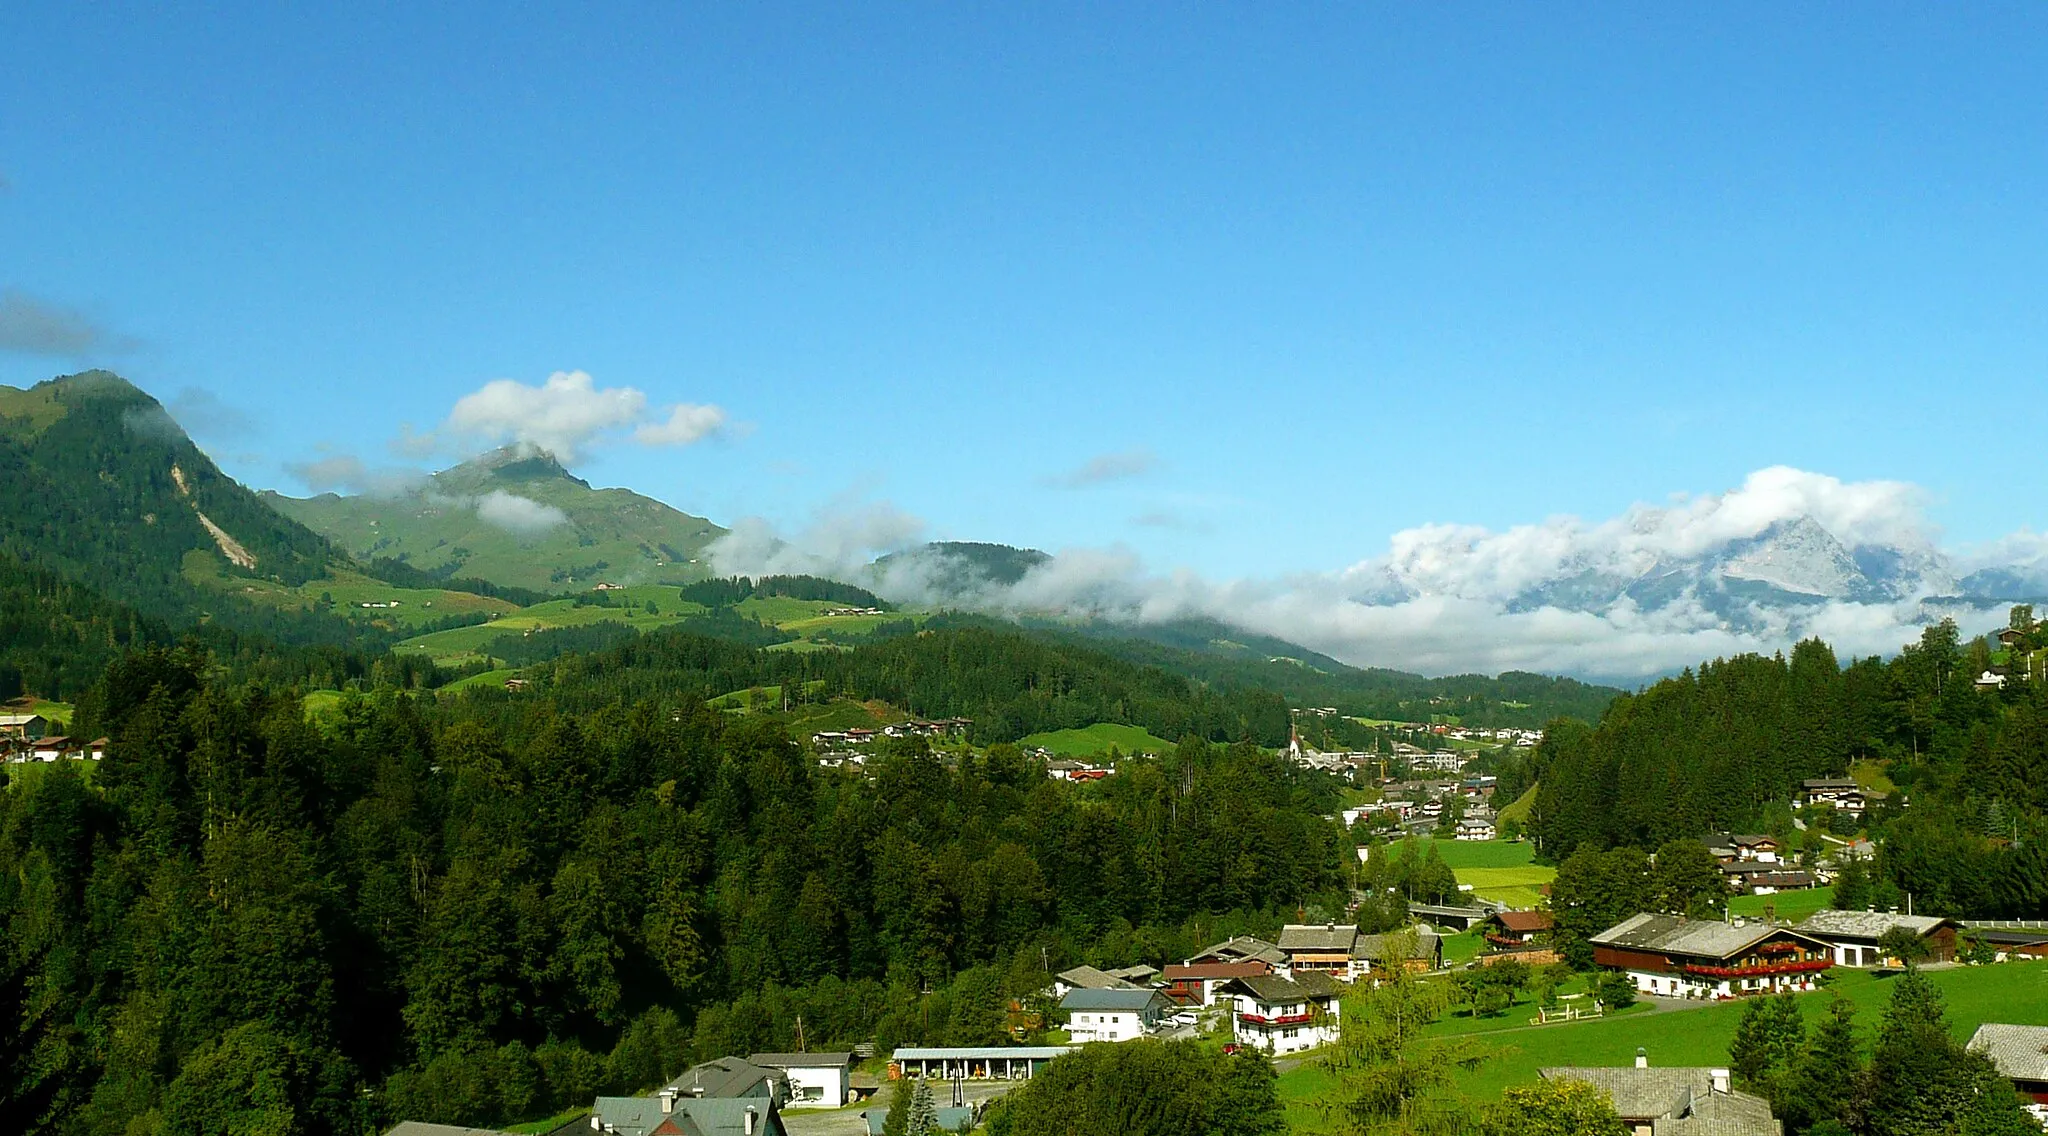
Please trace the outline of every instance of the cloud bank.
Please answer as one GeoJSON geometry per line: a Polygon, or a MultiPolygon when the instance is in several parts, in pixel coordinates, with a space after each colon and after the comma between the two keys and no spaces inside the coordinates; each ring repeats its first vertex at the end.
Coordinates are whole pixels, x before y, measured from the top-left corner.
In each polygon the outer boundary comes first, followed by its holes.
{"type": "Polygon", "coordinates": [[[47,302],[17,289],[0,290],[0,350],[48,356],[79,357],[98,351],[126,351],[134,345],[130,339],[112,333],[82,311],[47,302]]]}
{"type": "MultiPolygon", "coordinates": [[[[2048,537],[2025,531],[1980,549],[1944,552],[1926,515],[1928,495],[1916,486],[1892,481],[1849,482],[1787,466],[1754,472],[1735,490],[1636,505],[1604,521],[1563,516],[1499,531],[1471,525],[1431,524],[1393,534],[1384,551],[1343,568],[1282,579],[1211,580],[1188,571],[1154,573],[1127,549],[1069,549],[1005,586],[961,574],[960,565],[918,552],[866,567],[861,578],[891,599],[1012,614],[1067,614],[1133,623],[1202,617],[1286,639],[1352,663],[1441,674],[1527,670],[1630,683],[1735,652],[1776,652],[1809,635],[1828,639],[1843,656],[1894,652],[1933,620],[1952,614],[1972,633],[2003,623],[2003,599],[2048,593],[2048,537]]],[[[712,552],[721,572],[854,571],[847,541],[830,553],[800,551],[813,533],[835,530],[815,521],[809,531],[783,542],[763,525],[726,537],[712,552]]]]}
{"type": "Polygon", "coordinates": [[[495,490],[475,500],[475,508],[480,519],[514,533],[527,534],[542,532],[568,522],[568,515],[559,508],[502,490],[495,490]]]}
{"type": "Polygon", "coordinates": [[[1074,469],[1043,478],[1041,483],[1053,488],[1082,489],[1141,476],[1157,468],[1160,462],[1157,457],[1149,448],[1139,447],[1130,450],[1106,453],[1095,456],[1074,469]]]}

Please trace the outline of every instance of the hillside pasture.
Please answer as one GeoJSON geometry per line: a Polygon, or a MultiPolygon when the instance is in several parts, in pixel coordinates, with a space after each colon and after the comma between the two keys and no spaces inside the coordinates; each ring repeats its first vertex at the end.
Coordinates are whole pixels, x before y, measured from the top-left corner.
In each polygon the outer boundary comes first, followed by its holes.
{"type": "Polygon", "coordinates": [[[1029,735],[1017,743],[1024,748],[1043,748],[1060,757],[1085,757],[1105,754],[1113,747],[1126,754],[1144,753],[1161,754],[1173,752],[1177,744],[1158,737],[1139,727],[1109,723],[1098,723],[1085,728],[1054,731],[1029,735]]]}

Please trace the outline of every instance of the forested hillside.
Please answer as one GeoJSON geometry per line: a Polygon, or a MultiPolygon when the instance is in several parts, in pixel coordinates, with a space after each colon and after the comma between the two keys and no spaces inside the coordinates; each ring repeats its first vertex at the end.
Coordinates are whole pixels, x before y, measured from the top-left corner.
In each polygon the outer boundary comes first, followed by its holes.
{"type": "MultiPolygon", "coordinates": [[[[292,695],[182,652],[148,652],[119,662],[78,711],[115,740],[90,780],[74,765],[19,768],[0,798],[0,906],[10,947],[0,981],[0,1113],[31,1131],[356,1133],[403,1117],[479,1125],[539,1116],[605,1089],[644,1089],[689,1057],[792,1047],[796,1014],[813,1048],[858,1041],[985,1043],[1004,1037],[1006,1002],[1042,988],[1048,964],[1165,962],[1226,931],[1266,930],[1300,907],[1341,912],[1341,833],[1318,816],[1336,805],[1335,784],[1249,747],[1189,743],[1098,786],[1064,785],[1005,745],[948,765],[914,742],[881,755],[870,777],[819,771],[770,724],[711,711],[685,692],[689,674],[759,655],[728,644],[661,634],[580,663],[565,659],[541,693],[422,700],[394,691],[347,699],[316,727],[292,695]]],[[[1081,661],[1060,671],[1048,648],[967,630],[855,652],[846,682],[896,683],[909,700],[994,669],[948,707],[1047,687],[1051,707],[1122,663],[1081,661]]],[[[1159,681],[1129,675],[1123,695],[1144,706],[1159,681]]]]}
{"type": "MultiPolygon", "coordinates": [[[[1825,643],[1803,641],[1788,658],[1747,656],[1716,662],[1617,700],[1598,727],[1555,722],[1527,765],[1502,779],[1503,793],[1541,781],[1530,827],[1547,856],[1561,859],[1579,847],[1656,846],[1713,831],[1790,829],[1790,802],[1803,778],[1843,775],[1854,761],[1880,768],[1899,791],[1869,818],[1879,841],[1878,874],[1901,895],[1911,892],[1918,910],[1956,915],[2040,917],[2048,908],[2048,682],[2012,680],[2001,687],[1973,682],[1993,661],[1989,643],[1960,643],[1954,624],[1944,622],[1890,660],[1859,658],[1843,668],[1825,643]]],[[[2043,631],[2022,608],[2014,619],[2030,628],[2024,641],[2039,650],[2043,631]]]]}

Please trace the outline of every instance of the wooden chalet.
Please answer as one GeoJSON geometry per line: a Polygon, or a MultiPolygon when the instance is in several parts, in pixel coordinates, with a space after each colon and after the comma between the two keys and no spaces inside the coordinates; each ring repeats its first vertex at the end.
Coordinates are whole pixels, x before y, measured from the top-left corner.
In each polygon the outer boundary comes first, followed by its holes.
{"type": "Polygon", "coordinates": [[[1833,950],[1828,942],[1796,930],[1734,918],[1726,922],[1693,920],[1669,915],[1639,914],[1591,938],[1596,964],[1626,973],[1641,993],[1666,997],[1713,999],[1815,989],[1815,976],[1833,966],[1833,950]]]}

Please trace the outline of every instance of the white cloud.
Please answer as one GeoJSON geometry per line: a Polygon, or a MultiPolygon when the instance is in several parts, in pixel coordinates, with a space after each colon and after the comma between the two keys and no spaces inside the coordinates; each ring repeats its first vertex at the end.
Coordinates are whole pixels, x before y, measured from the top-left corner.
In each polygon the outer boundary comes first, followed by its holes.
{"type": "Polygon", "coordinates": [[[817,509],[804,529],[786,541],[764,518],[743,518],[706,550],[716,573],[723,575],[815,574],[849,580],[861,576],[875,557],[914,546],[925,540],[926,522],[887,502],[875,502],[844,496],[817,509]]]}
{"type": "MultiPolygon", "coordinates": [[[[648,396],[634,387],[598,387],[590,374],[581,370],[554,372],[538,387],[510,379],[496,379],[456,401],[441,432],[467,448],[511,442],[529,444],[551,452],[565,462],[573,462],[588,446],[630,431],[631,440],[649,446],[686,446],[718,431],[725,422],[725,411],[713,405],[677,404],[651,414],[648,396]]],[[[398,444],[416,450],[423,436],[407,433],[398,444]]]]}
{"type": "Polygon", "coordinates": [[[679,404],[671,408],[667,420],[647,423],[635,430],[633,437],[639,443],[652,446],[684,446],[692,444],[718,432],[725,425],[726,415],[722,409],[713,405],[679,404]]]}
{"type": "Polygon", "coordinates": [[[12,288],[0,290],[0,350],[77,358],[99,351],[124,351],[135,347],[133,339],[113,333],[85,312],[46,301],[22,291],[12,288]]]}
{"type": "MultiPolygon", "coordinates": [[[[1064,551],[1010,587],[985,586],[964,604],[1004,613],[1068,613],[1139,623],[1200,615],[1286,639],[1350,662],[1441,674],[1521,669],[1629,682],[1733,653],[1778,651],[1811,634],[1827,638],[1843,656],[1894,652],[1933,619],[1954,614],[1969,632],[2000,624],[2003,612],[1935,599],[1953,591],[1957,567],[1936,545],[1921,489],[1894,481],[1851,483],[1781,466],[1752,473],[1738,489],[1631,508],[1604,522],[1562,517],[1500,531],[1440,523],[1396,533],[1385,553],[1342,570],[1279,580],[1211,581],[1189,572],[1151,574],[1124,549],[1064,551]],[[1794,602],[1761,602],[1745,589],[1721,587],[1719,572],[1746,583],[1761,579],[1841,587],[1794,602]],[[1643,580],[1677,583],[1665,591],[1629,587],[1643,580]],[[1832,541],[1798,525],[1810,517],[1832,541]],[[1775,531],[1761,552],[1754,538],[1775,531]]],[[[919,602],[958,592],[958,584],[925,558],[906,558],[872,577],[882,595],[919,602]]],[[[1978,564],[2032,562],[2048,570],[2048,538],[2022,533],[1975,557],[1978,564]]]]}
{"type": "Polygon", "coordinates": [[[568,522],[566,512],[558,508],[501,490],[495,490],[475,500],[475,506],[479,518],[489,523],[516,533],[527,534],[541,532],[568,522]]]}
{"type": "Polygon", "coordinates": [[[285,470],[315,493],[358,493],[376,497],[399,496],[425,483],[426,475],[419,470],[389,467],[371,467],[355,456],[347,454],[331,454],[314,460],[285,463],[285,470]]]}

